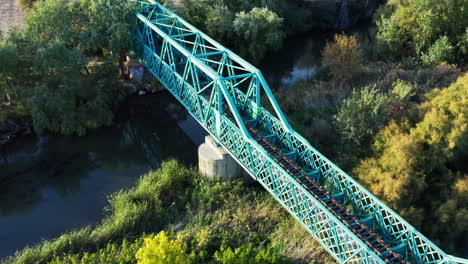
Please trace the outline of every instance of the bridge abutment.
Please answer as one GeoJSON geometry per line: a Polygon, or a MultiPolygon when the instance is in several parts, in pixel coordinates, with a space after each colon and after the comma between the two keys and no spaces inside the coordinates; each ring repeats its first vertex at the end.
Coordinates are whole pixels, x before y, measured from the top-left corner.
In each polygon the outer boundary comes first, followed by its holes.
{"type": "Polygon", "coordinates": [[[199,172],[204,176],[211,179],[218,177],[224,180],[227,180],[239,178],[244,178],[251,181],[253,180],[244,170],[237,162],[223,147],[218,145],[215,139],[211,136],[205,136],[205,142],[199,146],[198,151],[198,156],[199,172]]]}

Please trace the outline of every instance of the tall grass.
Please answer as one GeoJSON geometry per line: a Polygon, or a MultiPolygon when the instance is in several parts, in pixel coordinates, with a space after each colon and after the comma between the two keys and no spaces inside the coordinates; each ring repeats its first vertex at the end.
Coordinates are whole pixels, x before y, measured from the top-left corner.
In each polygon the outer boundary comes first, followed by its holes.
{"type": "Polygon", "coordinates": [[[109,205],[106,209],[108,215],[95,227],[88,226],[81,229],[67,233],[55,239],[47,240],[18,252],[13,256],[1,262],[5,264],[15,263],[19,264],[46,263],[62,253],[78,253],[95,250],[106,245],[110,241],[121,242],[124,238],[131,239],[139,238],[143,233],[157,232],[170,221],[176,220],[185,209],[185,202],[189,197],[195,181],[198,176],[195,171],[185,167],[173,160],[163,163],[162,167],[141,177],[136,187],[126,191],[120,191],[109,197],[109,205]]]}
{"type": "Polygon", "coordinates": [[[142,176],[135,187],[127,191],[120,191],[109,197],[106,217],[95,227],[90,226],[63,235],[56,239],[42,242],[18,252],[13,256],[4,261],[4,264],[49,263],[55,264],[62,263],[136,263],[135,253],[142,244],[142,238],[166,230],[174,237],[182,237],[195,263],[223,263],[229,256],[244,248],[248,248],[251,254],[246,257],[269,255],[297,263],[320,263],[332,261],[300,225],[294,225],[295,220],[275,202],[273,198],[258,185],[248,186],[241,180],[226,181],[210,180],[200,177],[194,169],[187,168],[175,161],[164,162],[161,169],[142,176]]]}

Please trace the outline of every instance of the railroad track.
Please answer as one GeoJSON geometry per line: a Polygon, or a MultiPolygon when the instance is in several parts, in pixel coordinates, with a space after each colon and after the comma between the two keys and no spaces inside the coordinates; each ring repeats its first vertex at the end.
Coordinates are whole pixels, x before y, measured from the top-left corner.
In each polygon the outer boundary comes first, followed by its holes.
{"type": "MultiPolygon", "coordinates": [[[[274,146],[274,144],[264,137],[262,133],[245,121],[244,124],[255,141],[282,167],[327,208],[336,216],[355,234],[378,255],[387,263],[398,264],[408,264],[405,260],[381,239],[365,225],[360,222],[358,218],[349,211],[324,188],[313,179],[301,168],[297,164],[291,160],[280,150],[274,146]]],[[[236,124],[234,117],[231,112],[229,107],[223,102],[223,106],[227,118],[236,124]]]]}

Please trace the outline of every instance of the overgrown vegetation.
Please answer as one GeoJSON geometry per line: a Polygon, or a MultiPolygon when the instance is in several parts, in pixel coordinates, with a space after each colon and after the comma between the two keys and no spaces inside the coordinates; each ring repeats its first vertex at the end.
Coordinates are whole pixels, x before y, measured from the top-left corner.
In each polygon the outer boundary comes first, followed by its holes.
{"type": "Polygon", "coordinates": [[[381,55],[387,57],[390,55],[396,58],[408,57],[427,66],[432,66],[438,63],[443,62],[463,64],[467,63],[466,59],[468,54],[468,33],[466,30],[466,22],[468,18],[468,2],[463,0],[391,0],[377,11],[377,24],[378,28],[377,39],[381,55]]]}
{"type": "Polygon", "coordinates": [[[431,237],[436,238],[444,247],[453,251],[464,246],[468,232],[467,226],[463,224],[468,220],[467,193],[463,193],[463,188],[468,182],[467,173],[465,164],[468,146],[468,133],[467,129],[468,119],[467,107],[468,103],[468,75],[465,75],[447,89],[436,89],[426,96],[426,101],[412,109],[410,113],[400,121],[393,121],[379,132],[375,138],[372,149],[372,157],[362,160],[354,173],[371,191],[380,197],[389,205],[396,210],[431,237]],[[448,207],[452,210],[447,212],[448,207]]]}
{"type": "Polygon", "coordinates": [[[281,47],[284,36],[282,29],[282,19],[278,17],[278,15],[267,8],[254,8],[249,12],[247,13],[243,11],[237,14],[234,23],[234,31],[240,38],[237,40],[246,43],[241,46],[240,54],[246,56],[248,55],[253,58],[263,58],[267,51],[276,48],[281,47]]]}
{"type": "Polygon", "coordinates": [[[356,36],[337,35],[334,36],[334,41],[327,43],[323,51],[322,58],[322,62],[325,66],[329,67],[334,81],[341,83],[349,82],[361,72],[363,59],[363,53],[360,48],[356,36]]]}
{"type": "Polygon", "coordinates": [[[311,24],[307,22],[311,12],[303,8],[303,2],[291,0],[286,1],[280,0],[256,1],[210,0],[203,0],[197,1],[189,0],[185,0],[179,5],[173,5],[177,13],[221,43],[237,51],[248,60],[254,63],[258,62],[265,56],[266,52],[280,48],[286,35],[304,31],[310,28],[311,24]]]}
{"type": "Polygon", "coordinates": [[[35,130],[40,133],[48,131],[64,134],[85,134],[87,129],[111,124],[113,117],[113,108],[119,101],[124,93],[118,77],[123,75],[124,52],[131,47],[131,34],[136,22],[133,5],[124,0],[115,1],[93,0],[50,0],[37,2],[26,18],[26,31],[12,33],[0,43],[0,102],[5,109],[26,108],[32,117],[35,130]]]}
{"type": "Polygon", "coordinates": [[[335,117],[336,125],[344,141],[350,142],[358,151],[368,149],[366,145],[383,126],[390,120],[397,120],[404,115],[411,105],[410,97],[415,94],[412,92],[413,88],[411,84],[402,80],[398,80],[393,83],[390,93],[382,93],[377,90],[375,85],[371,87],[367,86],[361,89],[353,90],[351,96],[345,99],[342,103],[335,117]]]}
{"type": "Polygon", "coordinates": [[[323,66],[313,79],[299,81],[279,91],[278,98],[294,127],[311,140],[312,144],[346,170],[353,172],[353,176],[445,250],[457,255],[462,255],[466,243],[467,201],[466,179],[467,167],[463,162],[467,159],[467,98],[468,80],[465,72],[467,43],[465,28],[460,21],[466,21],[468,10],[466,1],[394,0],[382,5],[376,16],[377,31],[373,39],[362,44],[353,36],[338,35],[326,45],[322,53],[323,66]]]}
{"type": "Polygon", "coordinates": [[[331,258],[310,236],[307,232],[280,207],[269,194],[254,187],[247,186],[241,181],[213,181],[202,178],[192,169],[187,168],[175,161],[164,162],[162,168],[142,176],[137,185],[128,191],[120,191],[110,197],[107,216],[96,227],[88,227],[65,234],[55,240],[47,241],[21,251],[3,263],[11,263],[140,263],[291,263],[328,263],[332,262],[331,258]]]}

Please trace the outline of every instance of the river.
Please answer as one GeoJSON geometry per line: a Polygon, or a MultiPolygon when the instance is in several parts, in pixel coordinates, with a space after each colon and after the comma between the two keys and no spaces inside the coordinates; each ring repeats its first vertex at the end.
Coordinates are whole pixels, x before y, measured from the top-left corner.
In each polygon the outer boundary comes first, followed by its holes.
{"type": "Polygon", "coordinates": [[[94,130],[84,137],[66,136],[42,136],[23,138],[3,150],[0,155],[0,258],[13,254],[17,250],[44,239],[55,237],[66,231],[96,223],[102,218],[107,196],[120,189],[127,189],[134,185],[139,176],[151,169],[158,168],[161,161],[171,158],[175,158],[187,164],[195,165],[197,157],[197,146],[203,142],[206,132],[176,101],[168,92],[160,92],[153,95],[131,97],[122,107],[115,125],[111,127],[94,130]]]}
{"type": "MultiPolygon", "coordinates": [[[[195,166],[197,161],[197,148],[203,141],[207,133],[168,92],[164,91],[151,95],[130,97],[117,114],[117,120],[112,127],[93,130],[83,137],[69,136],[39,136],[22,138],[0,152],[0,259],[10,255],[28,245],[32,245],[43,239],[50,239],[58,236],[64,232],[94,224],[101,220],[108,196],[118,190],[131,188],[139,177],[146,172],[159,167],[161,161],[171,158],[175,158],[187,164],[195,166]]],[[[320,53],[326,38],[320,33],[310,33],[288,39],[280,50],[270,53],[258,67],[263,71],[272,89],[278,89],[300,79],[312,77],[320,63],[320,53]]]]}

